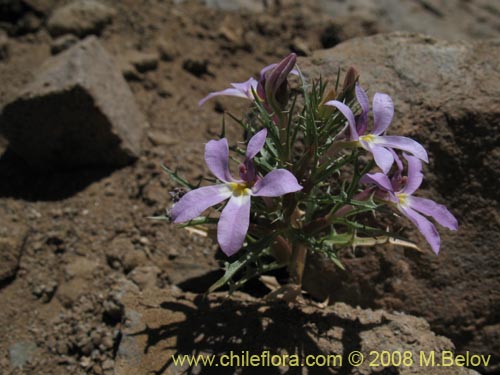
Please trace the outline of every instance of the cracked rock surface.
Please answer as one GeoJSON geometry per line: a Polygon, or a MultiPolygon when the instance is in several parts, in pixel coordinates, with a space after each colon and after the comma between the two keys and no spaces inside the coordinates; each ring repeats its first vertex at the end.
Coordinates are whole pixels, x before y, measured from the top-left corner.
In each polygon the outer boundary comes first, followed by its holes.
{"type": "MultiPolygon", "coordinates": [[[[133,289],[123,296],[124,314],[124,326],[115,364],[115,375],[132,375],[149,373],[176,374],[188,369],[173,365],[171,358],[172,354],[216,354],[248,352],[255,355],[267,350],[272,354],[298,354],[302,361],[308,355],[339,355],[343,358],[336,361],[336,366],[326,367],[297,368],[297,373],[308,373],[343,374],[347,373],[363,375],[378,374],[385,369],[381,366],[370,366],[371,351],[410,351],[417,362],[419,353],[450,351],[455,348],[450,340],[431,331],[427,322],[420,318],[403,314],[393,314],[386,311],[354,308],[341,302],[324,308],[311,305],[290,306],[281,302],[265,303],[241,292],[229,297],[224,293],[217,293],[206,296],[172,290],[149,290],[141,293],[133,289]],[[348,363],[347,356],[356,349],[368,358],[360,367],[354,367],[348,363]]],[[[478,374],[473,370],[454,366],[432,368],[432,374],[453,375],[478,374]]],[[[417,363],[411,366],[398,368],[398,374],[430,374],[429,369],[417,363]]],[[[205,367],[206,371],[218,371],[229,374],[244,374],[251,368],[215,367],[205,367]]],[[[442,359],[436,354],[436,364],[442,359]]],[[[287,370],[283,366],[280,371],[287,370]]]]}

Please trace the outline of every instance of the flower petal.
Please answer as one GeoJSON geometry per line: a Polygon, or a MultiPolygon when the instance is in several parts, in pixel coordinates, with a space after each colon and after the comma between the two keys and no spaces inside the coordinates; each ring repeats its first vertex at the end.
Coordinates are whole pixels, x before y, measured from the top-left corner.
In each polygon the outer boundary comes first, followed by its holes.
{"type": "Polygon", "coordinates": [[[407,198],[409,204],[411,208],[424,214],[432,217],[441,225],[449,229],[454,230],[458,230],[458,221],[444,205],[435,202],[429,199],[411,196],[407,198]]]}
{"type": "Polygon", "coordinates": [[[275,197],[298,191],[303,188],[298,182],[295,176],[287,170],[283,169],[276,169],[267,174],[264,178],[258,181],[252,189],[254,196],[275,197]]]}
{"type": "Polygon", "coordinates": [[[191,220],[199,216],[204,210],[221,202],[230,197],[232,193],[231,189],[226,184],[216,185],[203,187],[190,191],[183,196],[174,206],[171,212],[171,215],[174,223],[179,223],[191,220]]]}
{"type": "Polygon", "coordinates": [[[247,147],[246,154],[246,158],[249,159],[253,159],[260,151],[264,145],[266,140],[267,134],[267,129],[262,129],[253,136],[249,141],[247,147]]]}
{"type": "Polygon", "coordinates": [[[371,174],[366,174],[360,178],[360,183],[367,184],[374,184],[378,186],[380,188],[386,191],[393,192],[393,188],[391,182],[387,176],[383,173],[375,173],[371,174]]]}
{"type": "Polygon", "coordinates": [[[217,227],[217,236],[219,244],[222,250],[227,256],[231,256],[237,252],[243,245],[249,225],[250,216],[251,196],[246,194],[237,195],[233,195],[222,212],[217,227]]]}
{"type": "MultiPolygon", "coordinates": [[[[394,159],[393,155],[390,151],[383,147],[373,144],[368,143],[366,146],[367,150],[371,152],[378,167],[382,170],[384,174],[387,174],[391,168],[393,163],[394,163],[394,159]]],[[[365,143],[367,142],[362,142],[365,143]]]]}
{"type": "Polygon", "coordinates": [[[265,79],[265,76],[267,72],[274,68],[278,65],[278,63],[274,63],[269,65],[261,69],[259,76],[259,80],[265,79]]]}
{"type": "Polygon", "coordinates": [[[369,112],[369,100],[367,94],[364,90],[358,83],[356,83],[355,88],[355,92],[357,100],[361,106],[362,112],[369,112]]]}
{"type": "Polygon", "coordinates": [[[253,99],[252,88],[255,92],[259,81],[252,77],[247,80],[247,81],[240,83],[231,83],[231,87],[232,86],[239,91],[245,94],[245,96],[249,99],[253,100],[254,98],[253,99]]]}
{"type": "Polygon", "coordinates": [[[341,102],[336,100],[332,100],[327,102],[326,101],[325,105],[333,106],[337,108],[344,116],[347,120],[350,128],[351,134],[351,140],[358,140],[359,137],[357,132],[355,119],[354,115],[352,111],[348,106],[341,102]]]}
{"type": "Polygon", "coordinates": [[[197,105],[201,106],[207,101],[217,96],[231,96],[243,98],[248,99],[252,99],[247,96],[245,92],[240,91],[239,89],[233,88],[228,88],[223,90],[211,93],[204,98],[199,101],[197,105]]]}
{"type": "Polygon", "coordinates": [[[368,122],[369,104],[369,100],[366,92],[362,89],[360,85],[356,83],[355,90],[357,100],[361,106],[362,112],[357,119],[356,123],[358,135],[364,134],[368,126],[368,122]]]}
{"type": "Polygon", "coordinates": [[[412,139],[406,137],[398,136],[376,136],[372,142],[381,146],[393,148],[402,150],[410,153],[424,162],[428,162],[428,156],[426,151],[422,145],[412,139]]]}
{"type": "Polygon", "coordinates": [[[438,232],[434,225],[426,218],[415,211],[408,207],[398,206],[398,207],[403,214],[414,223],[430,245],[436,256],[439,252],[440,246],[440,237],[438,232]]]}
{"type": "Polygon", "coordinates": [[[380,135],[387,129],[391,122],[394,114],[394,105],[392,100],[390,96],[386,94],[380,93],[375,93],[373,101],[373,105],[374,127],[372,133],[375,135],[380,135]]]}
{"type": "Polygon", "coordinates": [[[410,195],[414,193],[420,186],[422,182],[423,178],[422,169],[422,165],[421,161],[417,158],[407,154],[403,154],[404,158],[408,161],[408,174],[406,184],[402,190],[403,193],[410,195]]]}
{"type": "Polygon", "coordinates": [[[227,139],[224,138],[219,140],[212,140],[207,143],[205,147],[205,161],[208,167],[213,174],[220,180],[224,182],[230,182],[234,181],[229,170],[229,149],[227,139]]]}
{"type": "Polygon", "coordinates": [[[389,148],[388,151],[390,151],[393,156],[393,157],[398,169],[397,174],[401,175],[404,169],[403,164],[401,160],[395,151],[391,148],[389,148]]]}

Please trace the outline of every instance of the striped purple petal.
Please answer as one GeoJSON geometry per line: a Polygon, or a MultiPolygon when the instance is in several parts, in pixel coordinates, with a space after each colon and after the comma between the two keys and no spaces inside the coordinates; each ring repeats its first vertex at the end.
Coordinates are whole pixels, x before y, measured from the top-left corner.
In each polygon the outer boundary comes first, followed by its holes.
{"type": "Polygon", "coordinates": [[[347,120],[350,128],[351,136],[351,140],[358,141],[359,137],[356,127],[356,123],[354,115],[352,111],[348,106],[341,102],[336,100],[332,100],[327,102],[326,101],[325,105],[333,106],[337,108],[344,116],[347,120]]]}
{"type": "Polygon", "coordinates": [[[423,178],[422,169],[422,165],[421,161],[417,158],[407,154],[402,154],[407,161],[408,165],[408,174],[406,183],[401,192],[410,195],[414,193],[420,186],[422,182],[423,178]]]}
{"type": "Polygon", "coordinates": [[[275,197],[298,191],[303,188],[298,182],[295,176],[287,170],[283,169],[276,169],[267,174],[264,178],[258,181],[252,189],[252,195],[256,196],[271,197],[275,197]]]}
{"type": "Polygon", "coordinates": [[[219,96],[231,96],[243,98],[248,99],[247,95],[243,92],[235,88],[229,88],[223,90],[211,93],[204,98],[199,101],[197,105],[202,106],[206,102],[214,97],[219,96]]]}
{"type": "Polygon", "coordinates": [[[369,106],[369,100],[366,92],[362,89],[360,85],[356,83],[355,90],[357,100],[361,106],[362,112],[359,116],[357,120],[357,131],[359,135],[364,134],[368,126],[368,115],[370,107],[369,106]]]}
{"type": "Polygon", "coordinates": [[[263,147],[265,143],[267,135],[267,129],[262,129],[253,136],[249,141],[247,147],[246,154],[246,158],[249,159],[253,159],[260,151],[263,147]]]}
{"type": "Polygon", "coordinates": [[[255,78],[251,77],[247,81],[240,83],[231,83],[231,87],[232,86],[236,89],[245,94],[246,97],[253,100],[252,91],[252,90],[255,91],[258,84],[258,82],[255,78]]]}
{"type": "Polygon", "coordinates": [[[199,101],[197,105],[202,106],[206,102],[214,97],[219,96],[231,96],[238,97],[251,100],[254,100],[253,91],[251,90],[256,91],[258,83],[252,76],[250,79],[244,82],[238,83],[231,83],[232,88],[228,88],[223,90],[211,93],[204,98],[199,101]]]}
{"type": "Polygon", "coordinates": [[[374,144],[385,147],[388,147],[405,151],[424,161],[424,162],[428,162],[428,156],[426,151],[422,145],[412,139],[406,137],[398,136],[376,136],[373,141],[374,144]]]}
{"type": "Polygon", "coordinates": [[[386,174],[389,172],[391,168],[394,161],[393,155],[390,151],[385,148],[375,144],[363,141],[361,141],[362,146],[373,154],[374,159],[377,166],[386,174]]]}
{"type": "Polygon", "coordinates": [[[179,223],[191,220],[199,216],[204,210],[221,202],[230,197],[232,193],[231,189],[226,184],[221,184],[219,185],[207,186],[192,190],[185,194],[174,206],[171,212],[171,216],[174,223],[179,223]]]}
{"type": "Polygon", "coordinates": [[[386,191],[393,192],[393,188],[391,182],[385,173],[374,173],[372,174],[366,174],[360,179],[360,183],[367,184],[374,184],[380,188],[386,191]]]}
{"type": "Polygon", "coordinates": [[[361,106],[362,112],[369,112],[369,100],[367,94],[363,88],[357,83],[356,82],[355,88],[355,92],[357,100],[361,106]]]}
{"type": "Polygon", "coordinates": [[[458,221],[445,206],[437,203],[429,199],[411,196],[407,197],[408,203],[411,208],[424,214],[432,217],[441,225],[449,229],[454,230],[458,230],[458,221]]]}
{"type": "Polygon", "coordinates": [[[251,196],[246,194],[239,195],[233,195],[222,212],[217,227],[217,234],[218,242],[223,252],[228,256],[234,255],[243,245],[249,225],[251,201],[251,196]]]}
{"type": "Polygon", "coordinates": [[[225,138],[218,140],[212,140],[207,143],[205,147],[205,161],[208,167],[215,177],[224,182],[233,182],[235,181],[231,174],[229,170],[229,149],[227,141],[225,138]]]}
{"type": "Polygon", "coordinates": [[[439,252],[440,246],[440,237],[438,232],[434,225],[427,219],[409,207],[399,206],[400,211],[416,226],[430,245],[436,256],[439,252]]]}
{"type": "Polygon", "coordinates": [[[373,108],[372,108],[374,119],[374,126],[372,134],[376,135],[380,135],[387,129],[391,122],[394,114],[394,106],[391,98],[389,95],[381,93],[375,93],[373,100],[373,108]]]}

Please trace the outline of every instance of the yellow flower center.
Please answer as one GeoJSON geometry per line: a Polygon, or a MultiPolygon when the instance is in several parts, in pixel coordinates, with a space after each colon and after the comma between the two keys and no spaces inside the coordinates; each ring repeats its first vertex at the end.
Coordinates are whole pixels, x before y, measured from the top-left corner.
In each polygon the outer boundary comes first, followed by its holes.
{"type": "Polygon", "coordinates": [[[408,195],[403,193],[398,193],[400,194],[396,194],[397,199],[398,197],[399,204],[403,206],[406,205],[407,201],[408,195]]]}
{"type": "Polygon", "coordinates": [[[360,140],[362,140],[366,142],[373,142],[375,140],[376,136],[372,134],[366,134],[368,135],[359,136],[360,140]]]}
{"type": "Polygon", "coordinates": [[[234,196],[250,195],[251,193],[251,189],[249,189],[246,183],[230,183],[228,184],[233,193],[234,196]]]}

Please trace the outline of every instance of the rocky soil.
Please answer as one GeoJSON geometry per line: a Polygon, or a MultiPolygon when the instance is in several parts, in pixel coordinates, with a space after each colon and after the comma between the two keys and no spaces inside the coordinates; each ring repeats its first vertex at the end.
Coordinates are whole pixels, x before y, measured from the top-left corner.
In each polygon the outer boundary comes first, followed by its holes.
{"type": "MultiPolygon", "coordinates": [[[[81,113],[47,138],[39,128],[25,130],[40,149],[58,137],[72,142],[46,158],[34,157],[44,168],[32,169],[34,147],[17,147],[0,136],[0,364],[1,374],[126,374],[131,365],[125,349],[133,341],[141,348],[151,339],[150,370],[161,370],[164,346],[173,344],[181,351],[218,352],[221,341],[235,339],[247,323],[275,326],[262,335],[270,348],[292,350],[290,342],[304,340],[303,353],[377,347],[379,334],[392,341],[395,332],[409,326],[409,336],[395,338],[397,345],[416,346],[407,337],[422,337],[422,345],[497,355],[493,366],[478,371],[491,374],[500,371],[500,317],[499,276],[497,257],[499,225],[497,183],[498,179],[499,65],[500,6],[488,0],[322,1],[165,1],[0,0],[0,80],[1,129],[24,115],[14,108],[40,108],[38,100],[45,100],[32,125],[62,124],[54,113],[81,113]],[[463,224],[458,236],[443,235],[443,252],[438,259],[393,248],[346,252],[345,259],[351,274],[338,274],[316,258],[309,266],[323,269],[326,280],[309,279],[310,294],[368,308],[402,311],[426,318],[432,330],[451,339],[434,336],[424,320],[404,315],[355,309],[341,303],[325,309],[308,306],[291,308],[281,304],[265,306],[246,294],[223,302],[219,294],[205,299],[201,295],[218,276],[222,258],[213,242],[147,218],[164,212],[170,203],[169,193],[175,186],[160,169],[163,162],[194,181],[204,173],[202,144],[219,133],[223,110],[242,113],[248,103],[229,99],[216,100],[199,110],[196,102],[208,93],[244,79],[293,50],[302,56],[309,73],[331,74],[340,66],[357,65],[368,89],[385,91],[396,99],[395,129],[416,137],[432,151],[426,193],[449,205],[463,224]],[[99,141],[112,139],[110,150],[118,151],[130,137],[116,128],[125,122],[138,123],[133,117],[145,119],[139,143],[133,136],[132,164],[120,169],[102,160],[105,156],[72,159],[72,151],[89,146],[90,132],[100,134],[99,141]],[[95,37],[114,63],[111,72],[89,86],[81,83],[93,72],[62,56],[89,34],[95,37]],[[43,62],[65,60],[48,78],[61,85],[52,97],[48,87],[25,91],[47,72],[43,62]],[[403,34],[356,39],[350,38],[401,30],[429,34],[432,38],[403,34]],[[297,327],[296,336],[282,336],[281,316],[288,314],[288,324],[297,327]],[[76,98],[89,98],[84,107],[65,110],[76,98]],[[154,322],[152,330],[133,337],[134,330],[154,322]],[[231,323],[218,333],[219,322],[227,318],[231,323]],[[133,311],[144,315],[133,325],[133,311]],[[75,87],[83,87],[84,96],[75,96],[75,87]],[[73,85],[74,71],[84,77],[73,85]],[[154,331],[163,323],[170,331],[154,331]],[[91,88],[101,84],[110,91],[91,88]],[[366,324],[358,316],[369,314],[366,324]],[[54,169],[53,160],[62,162],[54,169]]],[[[256,282],[245,292],[260,296],[267,290],[256,282]]],[[[339,373],[371,373],[366,369],[346,369],[339,373]]],[[[237,126],[228,126],[229,138],[238,136],[237,126]]],[[[240,348],[255,341],[251,338],[235,343],[240,348]]]]}

